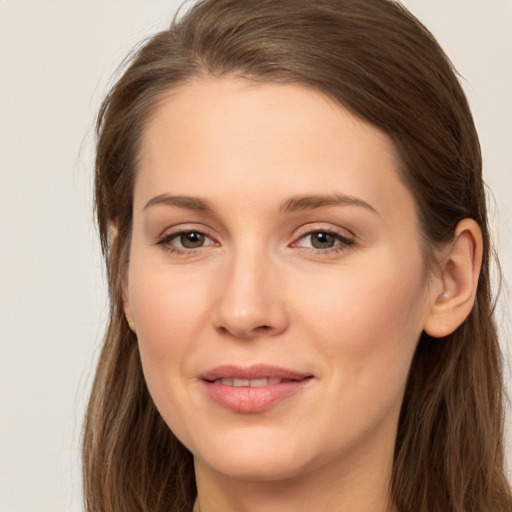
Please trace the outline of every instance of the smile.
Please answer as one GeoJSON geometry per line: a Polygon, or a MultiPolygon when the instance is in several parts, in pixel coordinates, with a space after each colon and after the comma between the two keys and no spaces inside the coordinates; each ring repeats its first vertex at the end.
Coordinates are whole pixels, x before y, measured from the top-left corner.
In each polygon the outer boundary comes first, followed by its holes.
{"type": "Polygon", "coordinates": [[[280,367],[264,365],[256,365],[249,367],[240,367],[229,365],[214,368],[202,374],[200,379],[207,398],[226,409],[240,413],[260,413],[271,409],[301,392],[314,380],[314,376],[280,367]]]}
{"type": "Polygon", "coordinates": [[[272,386],[280,384],[283,382],[295,382],[291,379],[283,379],[273,377],[275,378],[246,379],[224,378],[215,380],[214,383],[221,384],[228,386],[239,387],[257,387],[272,386]]]}

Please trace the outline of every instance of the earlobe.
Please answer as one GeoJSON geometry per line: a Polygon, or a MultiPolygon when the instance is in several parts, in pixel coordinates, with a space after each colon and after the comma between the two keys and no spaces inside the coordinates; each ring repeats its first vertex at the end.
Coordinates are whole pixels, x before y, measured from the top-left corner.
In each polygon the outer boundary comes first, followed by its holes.
{"type": "Polygon", "coordinates": [[[122,296],[123,308],[125,316],[125,317],[130,328],[133,332],[136,332],[132,314],[128,298],[127,285],[124,283],[122,286],[122,296]]]}
{"type": "Polygon", "coordinates": [[[482,259],[483,245],[481,230],[477,223],[471,219],[464,219],[457,225],[453,239],[447,246],[439,263],[440,268],[441,292],[432,297],[431,309],[424,325],[424,332],[433,337],[443,337],[449,335],[458,328],[470,313],[475,300],[482,259]]]}

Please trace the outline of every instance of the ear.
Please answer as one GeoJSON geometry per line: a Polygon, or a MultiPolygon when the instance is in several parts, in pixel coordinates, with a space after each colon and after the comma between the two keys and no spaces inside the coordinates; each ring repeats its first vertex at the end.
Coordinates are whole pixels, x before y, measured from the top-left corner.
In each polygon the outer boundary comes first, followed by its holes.
{"type": "Polygon", "coordinates": [[[440,275],[436,276],[440,286],[432,287],[435,291],[430,311],[424,325],[424,332],[433,337],[443,337],[449,335],[457,329],[471,312],[475,299],[482,260],[483,244],[481,230],[477,223],[471,219],[464,219],[457,225],[453,239],[442,253],[439,264],[440,268],[440,275]]]}
{"type": "MultiPolygon", "coordinates": [[[[128,324],[131,330],[135,333],[135,326],[128,298],[127,278],[125,276],[121,278],[121,296],[124,314],[128,324]]],[[[109,226],[109,238],[111,247],[116,247],[118,234],[118,227],[116,223],[112,222],[109,226]]],[[[111,251],[111,259],[115,253],[118,255],[118,251],[111,251]]]]}
{"type": "Polygon", "coordinates": [[[122,285],[122,298],[124,314],[128,324],[131,330],[135,333],[135,325],[128,298],[127,284],[125,280],[122,285]]]}

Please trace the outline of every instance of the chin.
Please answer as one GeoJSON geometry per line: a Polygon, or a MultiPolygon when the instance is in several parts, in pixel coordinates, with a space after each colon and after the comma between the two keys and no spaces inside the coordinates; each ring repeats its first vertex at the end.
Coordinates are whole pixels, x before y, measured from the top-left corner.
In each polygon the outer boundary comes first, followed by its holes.
{"type": "Polygon", "coordinates": [[[310,452],[311,446],[303,441],[294,440],[292,436],[280,436],[267,432],[262,432],[258,435],[249,435],[243,435],[222,436],[215,440],[211,437],[207,440],[209,445],[203,447],[199,446],[192,450],[196,461],[229,478],[246,481],[270,481],[287,480],[309,471],[319,464],[319,457],[310,452]]]}
{"type": "Polygon", "coordinates": [[[255,454],[240,454],[236,452],[227,457],[220,457],[213,461],[207,460],[201,460],[202,464],[208,466],[214,471],[223,475],[228,478],[241,481],[252,482],[260,482],[281,481],[291,479],[303,473],[303,465],[293,458],[283,459],[279,454],[273,453],[263,457],[255,454]]]}

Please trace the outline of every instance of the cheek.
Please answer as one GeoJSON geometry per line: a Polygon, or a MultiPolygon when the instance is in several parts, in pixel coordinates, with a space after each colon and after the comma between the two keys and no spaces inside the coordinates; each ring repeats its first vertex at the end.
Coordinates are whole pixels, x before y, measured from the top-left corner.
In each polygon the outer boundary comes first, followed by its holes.
{"type": "Polygon", "coordinates": [[[407,331],[421,324],[421,318],[425,303],[424,288],[420,274],[405,277],[390,271],[389,266],[384,273],[378,270],[351,270],[339,276],[327,277],[323,283],[316,283],[312,277],[309,288],[302,278],[303,289],[320,290],[310,294],[303,294],[304,302],[300,309],[311,312],[310,318],[318,318],[317,328],[320,332],[338,325],[341,334],[360,331],[374,332],[376,342],[382,334],[382,329],[385,325],[391,332],[407,331]]]}
{"type": "Polygon", "coordinates": [[[200,286],[201,280],[191,279],[183,272],[171,271],[168,266],[144,265],[142,260],[134,256],[131,261],[128,282],[128,299],[136,331],[144,375],[150,392],[163,417],[170,421],[179,423],[180,419],[174,417],[176,407],[191,381],[190,357],[198,347],[208,316],[206,304],[208,293],[204,286],[200,286]]]}
{"type": "MultiPolygon", "coordinates": [[[[317,341],[316,350],[322,353],[323,358],[328,364],[325,369],[326,389],[324,405],[319,405],[318,415],[325,414],[330,418],[329,424],[343,425],[342,431],[346,439],[358,439],[362,436],[371,435],[379,425],[387,424],[390,433],[394,432],[412,359],[421,331],[422,317],[421,280],[414,281],[413,276],[405,284],[390,274],[375,273],[368,270],[356,279],[348,278],[331,288],[329,293],[318,294],[315,300],[304,306],[311,320],[308,335],[317,341]]],[[[333,446],[339,440],[328,425],[323,435],[327,438],[334,435],[333,446]]]]}
{"type": "Polygon", "coordinates": [[[180,412],[191,382],[190,360],[199,343],[201,332],[206,322],[205,301],[208,293],[183,276],[172,273],[167,267],[158,271],[153,267],[149,272],[133,258],[131,264],[129,276],[128,296],[136,331],[143,371],[149,391],[158,410],[167,423],[176,434],[180,433],[182,439],[187,439],[183,416],[180,412]]]}
{"type": "Polygon", "coordinates": [[[131,311],[138,335],[142,344],[147,344],[151,350],[160,352],[170,349],[184,348],[180,340],[185,338],[194,340],[194,333],[198,332],[205,323],[207,292],[203,286],[199,286],[201,279],[187,279],[187,275],[182,275],[165,268],[160,272],[154,268],[148,271],[141,269],[135,260],[131,266],[129,276],[128,297],[131,311]]]}
{"type": "Polygon", "coordinates": [[[354,385],[354,390],[359,386],[371,386],[378,382],[389,382],[395,391],[404,384],[413,354],[422,329],[426,303],[421,261],[405,279],[399,266],[387,264],[348,269],[344,274],[321,283],[320,291],[309,296],[303,295],[306,300],[298,307],[309,320],[309,336],[317,340],[326,358],[338,367],[344,369],[343,373],[333,371],[334,378],[344,379],[354,385]]]}

